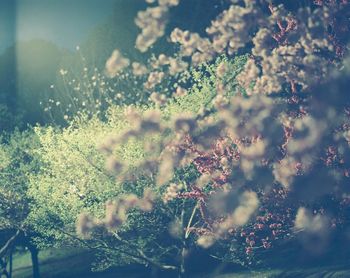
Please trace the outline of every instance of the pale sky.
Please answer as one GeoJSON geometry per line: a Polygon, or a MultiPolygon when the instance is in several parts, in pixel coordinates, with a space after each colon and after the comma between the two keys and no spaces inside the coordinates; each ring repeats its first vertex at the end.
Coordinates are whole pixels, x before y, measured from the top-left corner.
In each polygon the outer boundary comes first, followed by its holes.
{"type": "Polygon", "coordinates": [[[15,39],[27,41],[33,39],[44,39],[53,42],[61,47],[72,49],[82,41],[93,27],[102,22],[112,13],[115,1],[128,1],[126,0],[16,0],[0,0],[0,53],[8,46],[12,45],[15,39]],[[17,30],[16,35],[12,34],[17,30]]]}

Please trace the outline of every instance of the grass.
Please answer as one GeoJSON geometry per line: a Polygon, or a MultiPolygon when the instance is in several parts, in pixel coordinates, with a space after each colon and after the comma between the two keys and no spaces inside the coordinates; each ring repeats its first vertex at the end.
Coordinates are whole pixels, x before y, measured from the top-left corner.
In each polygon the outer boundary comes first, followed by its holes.
{"type": "MultiPolygon", "coordinates": [[[[135,270],[130,269],[126,270],[131,274],[127,276],[124,275],[126,269],[119,268],[97,273],[90,270],[90,266],[93,261],[93,254],[84,250],[64,249],[50,249],[39,252],[40,272],[43,278],[76,278],[80,277],[89,278],[114,278],[123,277],[142,278],[135,270]]],[[[13,277],[18,278],[32,278],[32,269],[30,253],[28,252],[22,252],[24,253],[19,253],[14,256],[14,268],[13,277]]]]}
{"type": "MultiPolygon", "coordinates": [[[[277,278],[281,277],[286,278],[296,278],[294,277],[303,278],[317,278],[321,277],[326,278],[343,278],[350,277],[350,265],[342,265],[344,266],[339,266],[307,268],[292,269],[288,270],[279,269],[256,271],[249,271],[245,272],[224,274],[215,276],[217,278],[243,278],[247,277],[256,278],[277,278]]],[[[208,278],[213,276],[208,276],[208,278]]]]}
{"type": "MultiPolygon", "coordinates": [[[[44,277],[65,277],[69,274],[70,275],[87,272],[85,271],[89,269],[89,264],[92,260],[92,256],[88,253],[76,250],[64,249],[50,249],[39,252],[39,256],[40,266],[40,270],[44,277]]],[[[14,256],[14,271],[13,276],[22,278],[28,277],[32,277],[31,258],[29,252],[22,252],[24,253],[19,253],[14,256]]],[[[74,277],[80,277],[79,275],[74,277]]]]}
{"type": "MultiPolygon", "coordinates": [[[[78,278],[82,277],[87,278],[135,278],[158,277],[170,277],[167,275],[152,276],[143,269],[133,267],[123,268],[116,268],[101,272],[91,272],[90,265],[93,260],[93,254],[84,250],[64,249],[50,249],[39,252],[40,270],[43,278],[78,278]]],[[[252,278],[272,278],[279,277],[292,278],[296,277],[305,278],[331,277],[336,278],[350,277],[350,264],[344,264],[342,265],[337,265],[317,267],[311,267],[284,269],[277,268],[271,269],[262,269],[254,271],[247,271],[231,272],[223,274],[199,275],[194,275],[193,278],[243,278],[247,277],[252,278]]],[[[32,277],[32,272],[30,255],[27,251],[22,253],[17,253],[14,257],[14,268],[13,277],[18,278],[28,278],[32,277]]]]}

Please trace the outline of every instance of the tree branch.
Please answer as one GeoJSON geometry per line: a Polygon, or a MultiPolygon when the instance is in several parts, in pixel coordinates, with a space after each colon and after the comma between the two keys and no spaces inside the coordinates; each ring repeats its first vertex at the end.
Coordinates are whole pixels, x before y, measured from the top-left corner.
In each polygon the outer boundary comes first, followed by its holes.
{"type": "Polygon", "coordinates": [[[20,230],[17,230],[17,231],[4,245],[0,250],[0,258],[4,256],[8,250],[9,249],[13,246],[16,240],[19,236],[20,234],[20,230]]]}

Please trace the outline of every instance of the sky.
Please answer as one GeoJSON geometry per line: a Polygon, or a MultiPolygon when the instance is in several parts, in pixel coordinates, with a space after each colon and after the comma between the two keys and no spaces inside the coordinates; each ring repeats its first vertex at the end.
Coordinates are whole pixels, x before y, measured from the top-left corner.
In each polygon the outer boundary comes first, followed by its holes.
{"type": "Polygon", "coordinates": [[[26,41],[34,39],[43,39],[52,42],[61,47],[70,49],[74,49],[87,35],[92,28],[102,22],[112,13],[116,0],[0,0],[0,53],[5,49],[13,44],[15,40],[26,41]]]}

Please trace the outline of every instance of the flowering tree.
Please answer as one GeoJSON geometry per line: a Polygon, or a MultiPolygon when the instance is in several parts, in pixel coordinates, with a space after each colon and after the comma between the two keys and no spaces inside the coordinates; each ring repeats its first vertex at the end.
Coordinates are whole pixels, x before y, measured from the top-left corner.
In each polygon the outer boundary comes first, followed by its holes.
{"type": "MultiPolygon", "coordinates": [[[[180,46],[180,52],[174,57],[160,56],[152,62],[145,89],[154,89],[166,75],[177,76],[190,66],[196,67],[223,54],[231,57],[242,51],[251,53],[243,70],[236,78],[239,86],[227,86],[227,74],[231,74],[226,61],[217,66],[215,96],[211,105],[196,113],[162,116],[163,110],[140,114],[134,111],[131,116],[135,126],[109,141],[107,152],[113,157],[111,150],[133,138],[140,139],[151,134],[159,134],[161,139],[145,145],[146,150],[150,150],[143,162],[139,163],[136,173],[145,170],[155,177],[155,184],[166,187],[163,199],[166,204],[177,198],[193,205],[186,226],[182,222],[183,255],[188,248],[186,241],[190,234],[196,235],[198,245],[208,248],[219,240],[226,240],[236,235],[246,242],[245,252],[249,258],[254,250],[270,248],[274,240],[295,237],[300,230],[304,236],[317,235],[319,240],[324,240],[333,228],[347,225],[347,218],[338,217],[346,207],[346,186],[349,176],[349,149],[348,142],[349,122],[349,104],[345,97],[348,71],[343,59],[346,54],[347,36],[349,29],[347,17],[349,6],[347,1],[317,1],[297,7],[263,1],[234,1],[230,6],[219,15],[206,30],[207,37],[175,28],[169,39],[180,46]],[[177,169],[193,166],[198,174],[197,178],[189,183],[184,181],[173,182],[177,169]],[[337,204],[331,209],[325,205],[330,199],[337,204]],[[315,85],[324,82],[329,85],[321,87],[315,85]],[[277,208],[270,203],[279,204],[277,208]]],[[[153,6],[138,15],[135,23],[143,29],[136,42],[136,47],[144,53],[164,32],[167,15],[172,6],[178,5],[179,1],[158,1],[158,6],[153,6]]],[[[118,59],[111,58],[106,64],[108,72],[115,76],[128,65],[119,53],[118,59]]],[[[128,179],[130,170],[122,161],[116,160],[113,166],[120,179],[128,179]]],[[[159,107],[167,101],[158,93],[153,93],[152,99],[159,107]]],[[[114,217],[118,216],[118,205],[116,208],[114,217]]],[[[139,71],[134,62],[134,71],[139,71]]],[[[189,208],[183,205],[184,212],[189,208]]]]}
{"type": "MultiPolygon", "coordinates": [[[[222,10],[202,34],[176,28],[169,33],[169,39],[179,51],[173,56],[162,54],[152,57],[147,64],[127,59],[120,50],[115,50],[106,63],[106,73],[112,83],[128,71],[143,82],[143,90],[150,96],[148,104],[120,107],[112,105],[102,117],[91,115],[77,117],[62,131],[51,128],[35,128],[41,145],[36,150],[43,164],[39,171],[30,175],[29,195],[36,207],[29,215],[35,230],[46,237],[36,239],[38,243],[77,244],[97,251],[101,269],[114,264],[138,263],[163,270],[176,270],[183,276],[192,253],[199,250],[221,260],[251,264],[274,247],[297,238],[308,252],[322,253],[333,234],[347,235],[349,198],[347,186],[350,174],[349,148],[350,106],[346,93],[349,75],[349,62],[346,58],[349,29],[347,1],[296,1],[293,5],[288,1],[235,1],[220,1],[222,10]]],[[[167,26],[172,10],[183,3],[177,0],[147,0],[149,7],[138,14],[135,23],[142,30],[134,44],[142,53],[150,51],[153,44],[167,33],[167,26]]]]}

